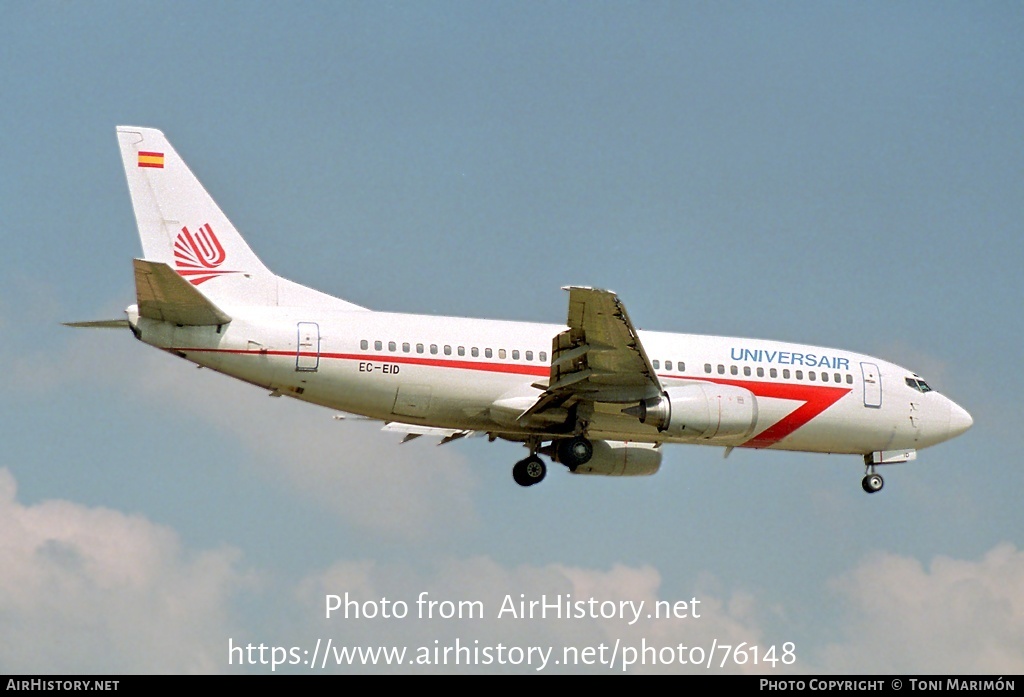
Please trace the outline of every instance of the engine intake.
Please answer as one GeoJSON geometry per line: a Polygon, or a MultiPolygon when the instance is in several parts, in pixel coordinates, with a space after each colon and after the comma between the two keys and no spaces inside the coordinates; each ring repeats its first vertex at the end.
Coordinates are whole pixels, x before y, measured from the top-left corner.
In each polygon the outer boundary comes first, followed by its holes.
{"type": "Polygon", "coordinates": [[[593,454],[589,460],[570,471],[575,474],[586,474],[610,476],[645,476],[655,474],[659,469],[662,457],[661,450],[654,444],[596,440],[592,442],[593,454]]]}

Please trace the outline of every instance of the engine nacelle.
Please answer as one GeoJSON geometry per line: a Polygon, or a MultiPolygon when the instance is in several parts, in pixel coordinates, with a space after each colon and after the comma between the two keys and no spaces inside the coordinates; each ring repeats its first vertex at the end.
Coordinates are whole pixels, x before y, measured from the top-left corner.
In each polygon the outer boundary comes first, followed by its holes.
{"type": "Polygon", "coordinates": [[[696,383],[685,386],[669,388],[658,398],[643,400],[635,410],[628,411],[638,416],[641,422],[655,427],[670,436],[687,436],[705,439],[746,436],[753,432],[756,425],[758,410],[756,396],[749,390],[735,386],[706,383],[696,383]]]}
{"type": "Polygon", "coordinates": [[[590,460],[574,469],[573,474],[588,474],[610,476],[647,476],[658,472],[662,457],[661,451],[655,444],[596,440],[592,442],[593,454],[590,460]]]}

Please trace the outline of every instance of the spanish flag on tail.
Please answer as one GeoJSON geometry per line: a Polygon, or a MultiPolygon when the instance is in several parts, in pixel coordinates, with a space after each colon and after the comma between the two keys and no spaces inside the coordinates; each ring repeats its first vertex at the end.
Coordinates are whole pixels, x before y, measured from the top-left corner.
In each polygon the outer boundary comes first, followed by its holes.
{"type": "Polygon", "coordinates": [[[157,168],[164,168],[164,154],[161,152],[138,151],[138,167],[157,168]]]}

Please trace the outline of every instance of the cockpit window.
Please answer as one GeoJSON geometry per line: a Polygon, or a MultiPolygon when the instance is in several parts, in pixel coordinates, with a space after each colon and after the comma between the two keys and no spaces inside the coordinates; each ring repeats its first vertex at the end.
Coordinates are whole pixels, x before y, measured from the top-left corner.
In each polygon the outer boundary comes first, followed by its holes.
{"type": "Polygon", "coordinates": [[[926,393],[933,390],[925,381],[915,377],[908,377],[904,379],[908,386],[922,393],[926,393]]]}

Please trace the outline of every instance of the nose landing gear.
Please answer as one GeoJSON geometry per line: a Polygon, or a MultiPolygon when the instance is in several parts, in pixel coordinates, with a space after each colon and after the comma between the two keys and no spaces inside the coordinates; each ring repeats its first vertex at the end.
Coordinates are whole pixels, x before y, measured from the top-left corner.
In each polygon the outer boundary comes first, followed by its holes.
{"type": "Polygon", "coordinates": [[[876,473],[873,466],[869,466],[867,472],[862,481],[862,487],[868,494],[876,493],[883,488],[884,482],[882,476],[876,473]]]}

